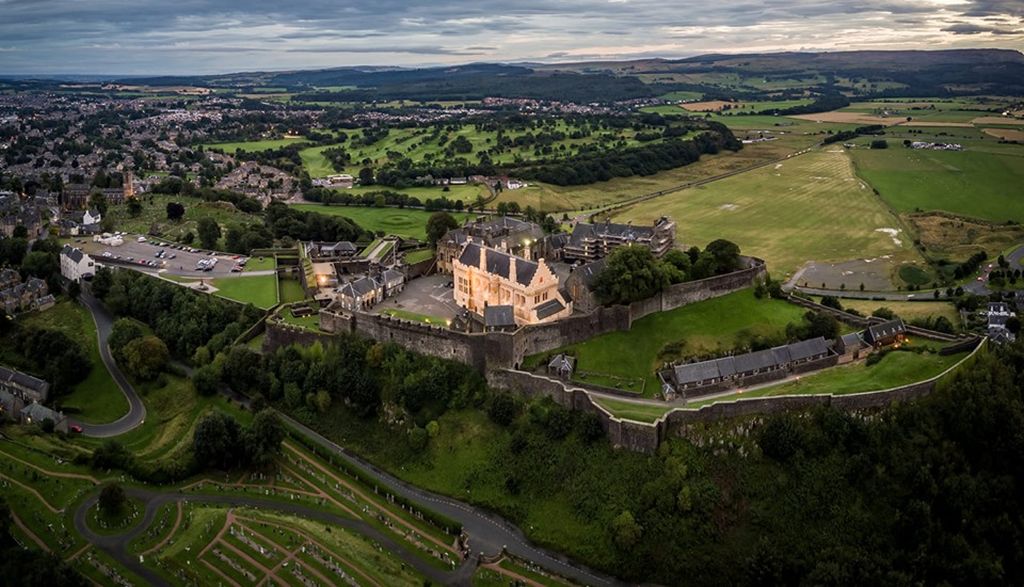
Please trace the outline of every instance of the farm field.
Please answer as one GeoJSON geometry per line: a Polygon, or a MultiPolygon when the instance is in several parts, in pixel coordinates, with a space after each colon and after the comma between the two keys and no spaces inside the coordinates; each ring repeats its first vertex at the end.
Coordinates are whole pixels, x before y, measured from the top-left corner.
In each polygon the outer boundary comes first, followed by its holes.
{"type": "MultiPolygon", "coordinates": [[[[426,239],[426,223],[432,212],[418,209],[380,208],[345,206],[327,206],[320,204],[298,204],[293,207],[299,210],[346,217],[356,222],[360,227],[375,232],[381,232],[409,238],[426,239]]],[[[451,213],[460,223],[473,216],[465,213],[451,213]]]]}
{"type": "Polygon", "coordinates": [[[891,146],[886,150],[855,149],[851,152],[858,174],[878,190],[885,202],[898,212],[941,210],[960,215],[999,222],[1024,221],[1024,200],[1018,197],[1021,184],[1024,180],[1024,147],[1018,148],[1017,153],[993,153],[976,151],[968,147],[962,152],[905,149],[901,146],[891,146]]]}
{"type": "Polygon", "coordinates": [[[719,100],[683,103],[677,106],[690,112],[717,112],[725,110],[735,113],[759,112],[777,109],[781,109],[810,104],[811,99],[796,99],[792,100],[761,101],[751,102],[746,101],[730,102],[719,100]]]}
{"type": "Polygon", "coordinates": [[[784,332],[787,324],[800,322],[806,309],[778,300],[757,300],[750,289],[648,316],[634,322],[630,331],[608,333],[578,344],[528,358],[526,364],[531,366],[558,352],[566,351],[577,356],[576,379],[601,385],[610,385],[637,392],[641,391],[638,384],[622,387],[622,381],[637,382],[646,381],[642,394],[649,397],[660,391],[660,384],[655,372],[664,362],[681,358],[726,353],[753,336],[773,336],[784,332]]]}
{"type": "MultiPolygon", "coordinates": [[[[100,357],[95,324],[88,310],[76,302],[65,299],[48,310],[29,314],[18,320],[21,325],[60,330],[79,343],[89,356],[92,367],[86,379],[76,385],[72,392],[58,399],[61,406],[82,421],[95,424],[113,422],[128,412],[128,402],[106,368],[100,357]]],[[[23,359],[11,346],[13,340],[6,338],[0,344],[0,355],[4,362],[15,367],[22,365],[23,359]]]]}
{"type": "Polygon", "coordinates": [[[806,261],[838,261],[889,256],[885,261],[893,268],[903,261],[921,259],[904,238],[899,243],[881,229],[901,227],[900,220],[885,208],[868,186],[856,178],[848,155],[840,147],[811,152],[783,162],[640,203],[613,214],[615,221],[646,224],[665,214],[676,219],[680,241],[701,246],[718,238],[725,238],[738,244],[743,252],[766,260],[770,272],[776,277],[788,276],[806,261]]]}
{"type": "Polygon", "coordinates": [[[392,188],[387,186],[375,185],[364,186],[360,185],[345,189],[335,189],[336,192],[343,195],[350,194],[354,196],[359,196],[369,193],[384,191],[392,191],[402,193],[419,199],[423,201],[427,199],[435,199],[443,197],[453,201],[461,200],[468,205],[476,201],[478,196],[489,197],[491,192],[484,186],[479,184],[450,185],[447,192],[442,186],[415,186],[403,188],[392,188]]]}
{"type": "Polygon", "coordinates": [[[250,303],[259,308],[266,309],[278,304],[277,280],[275,275],[259,275],[257,276],[231,277],[218,278],[210,281],[210,285],[217,288],[216,295],[243,303],[250,303]]]}
{"type": "Polygon", "coordinates": [[[289,138],[271,139],[255,141],[226,142],[220,143],[207,143],[200,145],[205,149],[215,149],[220,150],[227,154],[231,154],[239,150],[243,151],[254,152],[265,151],[307,141],[304,137],[287,137],[289,138]]]}

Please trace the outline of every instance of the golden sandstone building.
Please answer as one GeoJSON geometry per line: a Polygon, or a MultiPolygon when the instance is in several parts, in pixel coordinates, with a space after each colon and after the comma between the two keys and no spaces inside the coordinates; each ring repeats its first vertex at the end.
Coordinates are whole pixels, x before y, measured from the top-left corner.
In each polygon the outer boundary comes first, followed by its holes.
{"type": "Polygon", "coordinates": [[[508,324],[487,324],[488,316],[513,316],[515,325],[536,324],[568,317],[572,312],[571,301],[559,291],[559,279],[543,259],[534,262],[497,249],[487,247],[469,240],[458,258],[452,260],[454,296],[457,305],[485,317],[485,328],[498,328],[512,326],[508,324]]]}

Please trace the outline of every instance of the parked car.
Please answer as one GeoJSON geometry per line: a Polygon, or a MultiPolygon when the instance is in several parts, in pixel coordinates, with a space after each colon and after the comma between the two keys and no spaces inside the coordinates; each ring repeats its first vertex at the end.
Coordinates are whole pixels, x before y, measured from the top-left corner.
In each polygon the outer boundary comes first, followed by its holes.
{"type": "Polygon", "coordinates": [[[69,426],[69,430],[73,433],[79,434],[83,432],[83,430],[81,426],[76,424],[69,426]]]}

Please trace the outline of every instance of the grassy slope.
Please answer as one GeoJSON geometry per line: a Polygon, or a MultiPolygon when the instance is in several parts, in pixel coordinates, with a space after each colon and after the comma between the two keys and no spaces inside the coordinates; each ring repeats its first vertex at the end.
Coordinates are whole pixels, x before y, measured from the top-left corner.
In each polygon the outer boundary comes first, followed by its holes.
{"type": "Polygon", "coordinates": [[[687,356],[724,352],[732,349],[743,334],[771,335],[784,330],[787,324],[799,321],[806,310],[782,301],[756,299],[749,289],[666,312],[654,314],[634,322],[631,331],[609,333],[570,347],[578,356],[578,370],[605,373],[619,377],[646,378],[645,394],[649,396],[660,389],[654,370],[660,366],[658,354],[667,343],[681,341],[685,343],[682,353],[687,356]]]}
{"type": "MultiPolygon", "coordinates": [[[[90,423],[104,423],[116,420],[128,412],[127,400],[106,369],[100,357],[95,325],[87,309],[76,303],[69,301],[62,301],[48,311],[28,315],[22,321],[23,325],[50,328],[60,330],[78,342],[88,353],[92,364],[92,368],[87,378],[76,386],[73,392],[61,399],[62,407],[80,410],[74,417],[90,423]]],[[[4,356],[9,356],[10,349],[5,349],[4,356]]]]}
{"type": "MultiPolygon", "coordinates": [[[[110,206],[109,216],[114,220],[116,229],[134,233],[147,234],[154,225],[164,238],[175,239],[189,232],[196,233],[198,220],[203,217],[211,217],[223,226],[234,224],[245,224],[259,222],[260,217],[240,212],[228,203],[208,202],[197,198],[163,195],[147,195],[141,198],[142,212],[138,217],[128,216],[127,206],[110,206]],[[167,220],[166,207],[169,202],[182,203],[185,207],[185,216],[181,221],[173,222],[167,220]]],[[[223,250],[223,240],[221,240],[221,250],[223,250]]]]}
{"type": "Polygon", "coordinates": [[[906,242],[898,246],[884,233],[876,232],[877,228],[900,226],[899,221],[878,200],[870,189],[856,178],[848,156],[840,149],[832,148],[825,151],[815,151],[773,166],[765,167],[698,187],[640,203],[615,216],[616,220],[647,224],[662,215],[668,214],[677,221],[679,242],[703,245],[717,238],[725,238],[737,243],[745,253],[766,259],[772,272],[778,275],[791,273],[807,260],[834,261],[890,255],[897,259],[917,259],[917,255],[906,242]]]}
{"type": "Polygon", "coordinates": [[[920,318],[944,316],[955,325],[960,325],[960,318],[959,313],[951,302],[933,302],[882,301],[842,299],[841,303],[844,308],[853,309],[867,315],[879,308],[884,307],[891,309],[899,316],[907,321],[920,318]]]}
{"type": "MultiPolygon", "coordinates": [[[[380,208],[336,206],[325,206],[317,204],[302,204],[295,207],[301,210],[316,212],[322,214],[343,216],[349,218],[365,229],[411,238],[426,239],[425,231],[426,223],[431,213],[423,210],[414,209],[380,208]]],[[[471,216],[467,214],[455,213],[456,219],[460,222],[471,216]]]]}
{"type": "Polygon", "coordinates": [[[305,138],[284,138],[282,139],[274,139],[254,141],[250,141],[219,143],[208,143],[201,145],[206,149],[218,149],[223,151],[228,154],[231,154],[238,150],[253,152],[270,150],[305,141],[305,138]]]}

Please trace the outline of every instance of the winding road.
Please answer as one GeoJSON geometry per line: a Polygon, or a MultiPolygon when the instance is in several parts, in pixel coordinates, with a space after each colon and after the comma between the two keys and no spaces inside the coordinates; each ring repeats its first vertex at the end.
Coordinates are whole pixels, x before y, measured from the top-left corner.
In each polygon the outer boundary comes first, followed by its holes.
{"type": "MultiPolygon", "coordinates": [[[[161,504],[183,500],[194,502],[249,506],[287,512],[347,528],[375,540],[426,576],[446,585],[469,585],[480,555],[493,556],[503,551],[572,580],[587,585],[620,586],[623,582],[574,562],[564,556],[533,545],[518,527],[501,517],[466,503],[413,486],[380,469],[285,414],[277,412],[286,425],[373,479],[392,492],[405,498],[420,508],[437,512],[460,523],[468,536],[471,555],[458,569],[446,573],[428,565],[393,540],[367,524],[300,505],[240,496],[204,495],[136,488],[124,488],[127,494],[144,502],[147,508],[141,522],[125,533],[117,535],[100,535],[90,530],[85,521],[86,512],[98,499],[98,491],[83,502],[76,511],[74,521],[76,529],[87,541],[103,550],[151,584],[166,585],[166,581],[157,573],[143,565],[127,551],[127,544],[151,524],[161,504]]],[[[96,324],[103,362],[129,401],[130,411],[114,423],[98,425],[74,422],[82,427],[84,435],[107,439],[127,432],[144,423],[146,411],[139,395],[118,367],[110,353],[107,343],[114,319],[105,307],[89,293],[83,291],[80,300],[90,311],[96,324]]],[[[236,402],[248,404],[248,399],[226,388],[221,391],[236,402]]],[[[193,369],[179,364],[190,375],[193,369]]]]}
{"type": "Polygon", "coordinates": [[[69,418],[69,424],[81,426],[83,435],[99,438],[109,438],[123,434],[141,425],[145,420],[146,408],[137,392],[117,365],[109,350],[108,342],[114,319],[108,310],[89,292],[83,290],[78,299],[90,312],[96,325],[99,350],[101,358],[106,368],[128,401],[130,410],[116,421],[105,424],[92,424],[69,418]]]}

